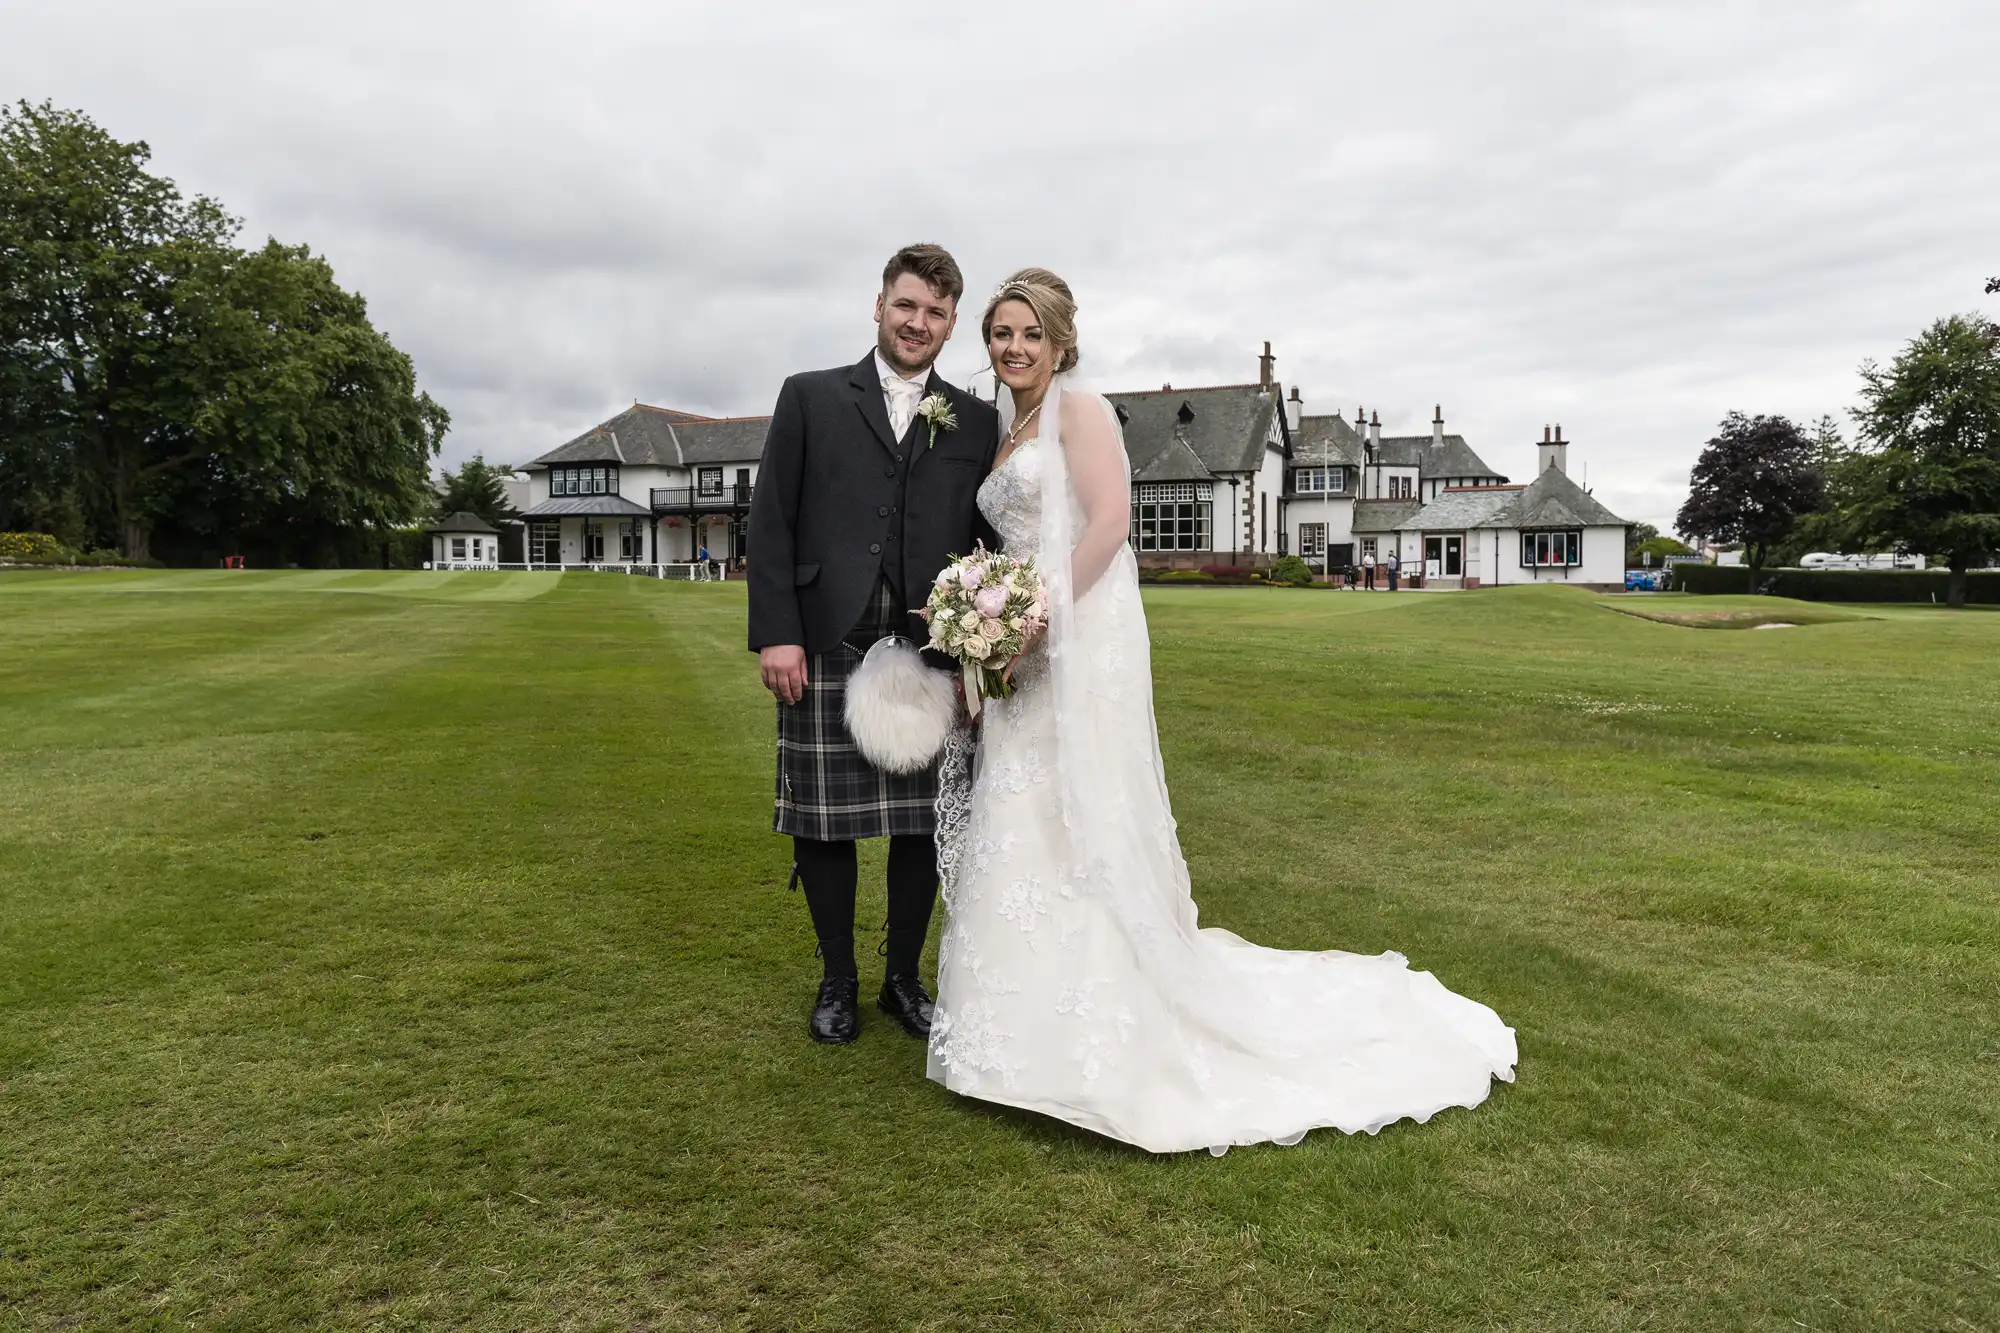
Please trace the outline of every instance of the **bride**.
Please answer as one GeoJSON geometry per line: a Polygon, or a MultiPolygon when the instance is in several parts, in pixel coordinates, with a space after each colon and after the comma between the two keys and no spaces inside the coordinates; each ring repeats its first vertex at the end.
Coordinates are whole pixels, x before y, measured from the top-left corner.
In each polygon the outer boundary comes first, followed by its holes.
{"type": "Polygon", "coordinates": [[[969,808],[941,809],[940,866],[947,921],[940,945],[939,987],[928,1055],[928,1076],[961,1094],[1043,1113],[1156,1153],[1298,1139],[1315,1126],[1357,1133],[1483,1101],[1493,1078],[1513,1079],[1515,1035],[1489,1007],[1454,994],[1396,953],[1293,952],[1257,947],[1220,928],[1200,928],[1169,802],[1154,721],[1148,635],[1128,533],[1129,477],[1120,424],[1107,401],[1069,382],[1078,357],[1072,292],[1056,274],[1033,268],[1015,273],[988,302],[981,327],[1000,383],[1003,444],[978,503],[1012,555],[1034,554],[1051,597],[1047,639],[1015,662],[1013,696],[987,703],[969,808]]]}

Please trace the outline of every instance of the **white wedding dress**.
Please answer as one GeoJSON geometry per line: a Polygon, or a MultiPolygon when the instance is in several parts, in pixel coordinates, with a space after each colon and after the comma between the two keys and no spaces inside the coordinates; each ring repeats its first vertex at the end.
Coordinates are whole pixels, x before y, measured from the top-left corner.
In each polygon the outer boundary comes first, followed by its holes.
{"type": "Polygon", "coordinates": [[[1052,598],[1047,646],[1023,661],[1012,698],[987,702],[968,804],[947,785],[941,801],[940,868],[946,910],[927,1074],[959,1094],[1047,1114],[1156,1153],[1298,1139],[1315,1126],[1362,1133],[1484,1100],[1493,1078],[1513,1079],[1515,1035],[1488,1006],[1457,995],[1395,953],[1295,952],[1256,947],[1223,929],[1200,928],[1168,798],[1155,725],[1148,635],[1132,552],[1122,544],[1073,597],[1069,556],[1094,504],[1127,513],[1129,487],[1118,425],[1108,403],[1057,378],[1042,406],[1041,437],[1021,444],[983,483],[978,503],[1012,555],[1034,554],[1052,598]],[[1073,472],[1098,492],[1079,497],[1073,472]],[[1078,413],[1101,412],[1109,428],[1078,413]]]}

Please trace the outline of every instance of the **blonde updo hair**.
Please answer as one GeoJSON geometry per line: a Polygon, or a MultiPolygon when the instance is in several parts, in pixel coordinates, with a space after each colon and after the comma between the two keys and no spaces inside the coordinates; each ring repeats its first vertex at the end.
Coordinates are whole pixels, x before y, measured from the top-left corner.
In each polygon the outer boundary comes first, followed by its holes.
{"type": "Polygon", "coordinates": [[[990,298],[982,318],[982,339],[989,342],[996,309],[1003,301],[1016,300],[1024,302],[1033,310],[1045,336],[1056,348],[1055,371],[1061,373],[1073,369],[1080,361],[1075,321],[1076,303],[1068,283],[1050,271],[1036,266],[1018,270],[1005,280],[990,298]]]}

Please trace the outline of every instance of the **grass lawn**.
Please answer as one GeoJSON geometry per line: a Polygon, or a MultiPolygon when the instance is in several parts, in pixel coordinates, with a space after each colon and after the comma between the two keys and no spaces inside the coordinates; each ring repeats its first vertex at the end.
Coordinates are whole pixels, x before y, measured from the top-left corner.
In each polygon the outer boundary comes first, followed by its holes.
{"type": "MultiPolygon", "coordinates": [[[[1521,1078],[1481,1107],[1363,1137],[1159,1160],[1040,1119],[962,1102],[922,1079],[923,1049],[875,1015],[854,1048],[818,1049],[803,1034],[816,967],[808,921],[769,823],[771,712],[742,649],[743,588],[596,576],[246,572],[0,574],[0,1326],[11,1328],[1246,1330],[2000,1329],[2000,616],[1903,608],[1767,633],[1701,633],[1606,611],[1602,599],[1554,588],[1405,596],[1189,588],[1149,591],[1166,763],[1204,918],[1272,946],[1398,951],[1492,1006],[1520,1032],[1521,1078]]],[[[880,848],[863,863],[880,912],[880,848]]]]}

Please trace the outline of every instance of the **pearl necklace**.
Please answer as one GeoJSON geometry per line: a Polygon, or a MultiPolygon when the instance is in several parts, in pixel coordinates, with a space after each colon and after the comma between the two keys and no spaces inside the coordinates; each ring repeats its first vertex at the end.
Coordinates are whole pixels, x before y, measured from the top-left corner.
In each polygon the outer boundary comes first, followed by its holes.
{"type": "Polygon", "coordinates": [[[1022,431],[1038,417],[1042,405],[1038,403],[1026,416],[1019,421],[1009,433],[1006,441],[1010,448],[1016,444],[1022,431]]]}

